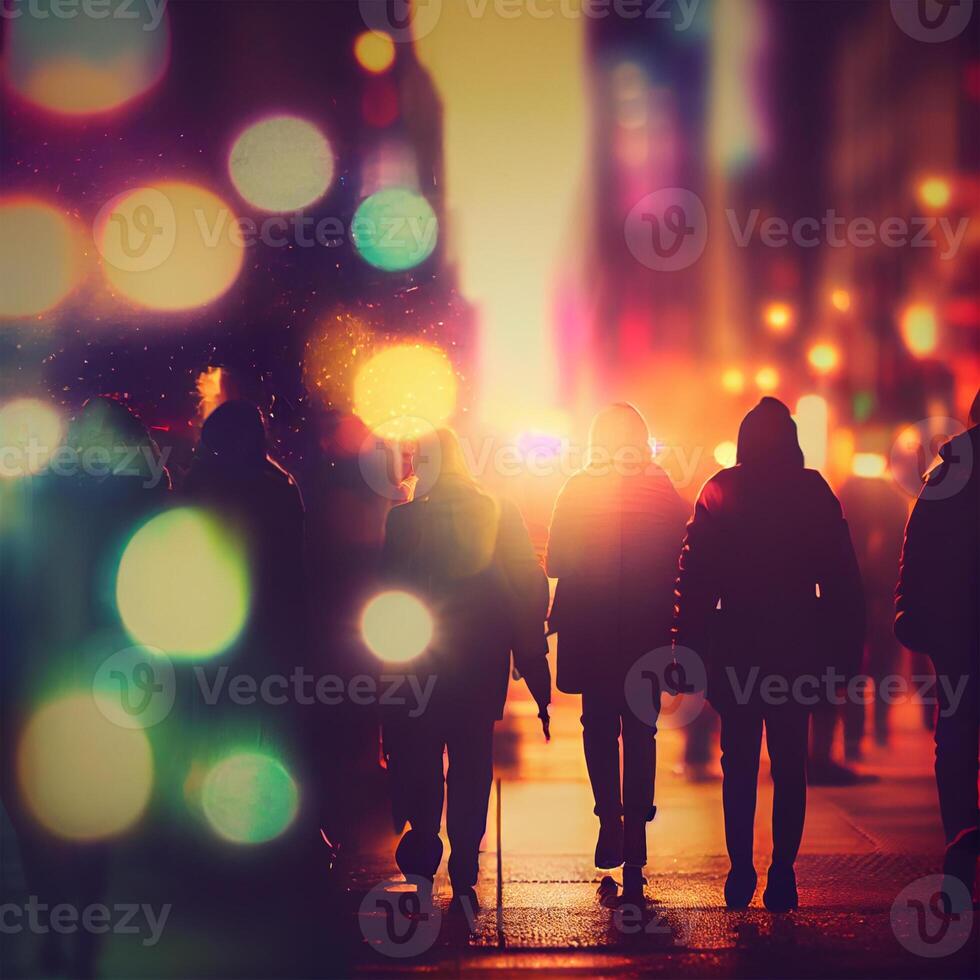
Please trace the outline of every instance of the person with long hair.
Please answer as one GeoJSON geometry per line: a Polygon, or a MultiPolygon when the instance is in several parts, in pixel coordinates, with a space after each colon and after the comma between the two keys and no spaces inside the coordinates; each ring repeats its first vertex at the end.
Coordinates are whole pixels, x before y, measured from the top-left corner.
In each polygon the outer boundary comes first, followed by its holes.
{"type": "Polygon", "coordinates": [[[753,833],[762,732],[765,727],[774,786],[772,859],[763,900],[770,911],[788,911],[799,906],[794,866],[804,830],[809,715],[831,667],[840,676],[851,676],[860,664],[864,633],[864,598],[856,557],[839,502],[819,472],[805,468],[795,423],[784,403],[767,396],[743,418],[738,434],[736,466],[716,473],[702,488],[682,551],[676,594],[675,639],[696,652],[707,663],[708,697],[720,714],[725,832],[731,867],[724,890],[728,908],[746,908],[758,884],[753,858],[753,833]]]}
{"type": "Polygon", "coordinates": [[[558,580],[549,627],[558,634],[558,689],[581,696],[584,751],[600,827],[595,852],[595,865],[602,870],[623,866],[623,894],[642,895],[646,847],[646,825],[653,817],[656,752],[655,729],[630,709],[625,692],[626,677],[633,664],[648,651],[668,643],[672,616],[673,586],[688,510],[665,472],[653,461],[647,424],[635,407],[621,402],[602,410],[592,422],[587,465],[567,481],[556,502],[550,526],[546,563],[548,574],[558,580]],[[620,737],[624,764],[620,773],[620,737]]]}
{"type": "Polygon", "coordinates": [[[548,585],[517,507],[488,495],[470,475],[458,437],[450,429],[437,429],[419,438],[413,461],[417,484],[413,501],[394,507],[388,514],[381,570],[386,584],[412,593],[429,609],[435,626],[429,647],[404,668],[423,690],[432,683],[432,694],[424,710],[388,709],[384,721],[384,748],[393,785],[393,813],[397,827],[410,826],[397,847],[396,860],[402,872],[424,890],[434,877],[443,856],[439,834],[444,794],[448,789],[447,828],[451,851],[448,868],[456,904],[478,905],[475,889],[479,868],[479,845],[484,834],[493,770],[493,735],[495,723],[502,716],[513,659],[537,703],[545,737],[549,737],[550,674],[544,625],[548,600],[548,585]],[[443,777],[443,752],[448,753],[449,772],[443,777]]]}

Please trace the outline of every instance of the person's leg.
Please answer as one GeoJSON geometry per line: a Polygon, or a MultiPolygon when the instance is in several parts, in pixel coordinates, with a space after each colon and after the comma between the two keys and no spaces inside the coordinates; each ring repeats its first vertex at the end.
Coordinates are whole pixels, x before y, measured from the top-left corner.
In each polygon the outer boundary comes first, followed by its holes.
{"type": "Polygon", "coordinates": [[[789,704],[767,709],[765,713],[766,736],[774,787],[773,808],[773,866],[792,867],[796,859],[802,837],[805,816],[807,785],[807,748],[808,712],[798,705],[789,704]]]}
{"type": "Polygon", "coordinates": [[[646,824],[653,818],[655,789],[656,755],[656,728],[648,726],[632,712],[628,705],[623,704],[622,710],[623,776],[622,794],[624,818],[624,859],[626,864],[642,868],[646,862],[646,824]]]}
{"type": "Polygon", "coordinates": [[[723,800],[727,849],[732,868],[740,871],[750,869],[753,863],[753,834],[763,719],[760,710],[747,706],[733,706],[724,710],[721,717],[721,738],[723,781],[723,800]]]}
{"type": "Polygon", "coordinates": [[[396,861],[403,874],[429,879],[434,877],[442,857],[442,844],[439,837],[444,795],[443,759],[444,735],[435,726],[417,721],[390,727],[385,734],[386,749],[389,753],[389,770],[392,778],[393,806],[397,822],[407,821],[411,829],[402,836],[396,851],[396,861]]]}
{"type": "Polygon", "coordinates": [[[617,867],[623,863],[623,807],[621,791],[620,762],[621,698],[604,691],[589,690],[583,693],[582,701],[583,707],[581,719],[585,757],[595,804],[594,812],[600,819],[600,828],[594,856],[597,868],[608,869],[617,867]]]}
{"type": "Polygon", "coordinates": [[[479,869],[479,845],[485,833],[490,792],[493,778],[493,720],[476,720],[453,725],[448,737],[449,768],[447,774],[448,805],[447,810],[447,827],[450,844],[449,872],[454,891],[458,893],[475,885],[479,869]]]}
{"type": "Polygon", "coordinates": [[[980,726],[980,707],[978,703],[978,682],[976,673],[959,675],[939,673],[937,680],[939,708],[935,733],[936,749],[935,769],[941,813],[947,845],[952,844],[966,832],[977,829],[978,823],[978,730],[980,726]],[[957,703],[949,691],[956,691],[958,687],[962,690],[957,703]]]}
{"type": "Polygon", "coordinates": [[[595,802],[594,812],[601,818],[617,819],[622,816],[623,810],[621,791],[619,738],[621,729],[620,703],[600,692],[586,691],[582,697],[582,711],[583,741],[586,763],[595,802]]]}

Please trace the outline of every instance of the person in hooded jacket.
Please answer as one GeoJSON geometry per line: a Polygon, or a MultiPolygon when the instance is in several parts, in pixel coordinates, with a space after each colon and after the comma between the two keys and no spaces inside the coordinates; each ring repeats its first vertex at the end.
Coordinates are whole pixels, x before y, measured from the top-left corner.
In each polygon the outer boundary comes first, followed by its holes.
{"type": "Polygon", "coordinates": [[[588,465],[568,480],[556,501],[549,531],[546,564],[548,574],[558,580],[548,628],[558,633],[558,686],[563,692],[581,694],[584,751],[600,827],[594,861],[601,870],[624,865],[624,893],[643,892],[642,869],[646,862],[646,825],[653,818],[657,731],[628,706],[625,689],[627,674],[635,662],[647,652],[669,643],[676,564],[690,508],[678,495],[666,473],[653,462],[648,426],[635,406],[619,402],[598,413],[591,426],[588,465]],[[620,737],[624,764],[620,773],[620,737]]]}
{"type": "Polygon", "coordinates": [[[548,601],[548,585],[517,507],[484,492],[469,473],[458,437],[449,429],[438,429],[419,439],[412,464],[418,481],[413,501],[394,507],[387,516],[381,575],[387,585],[409,591],[426,604],[435,624],[430,646],[405,668],[423,687],[435,678],[430,700],[421,713],[391,707],[384,718],[384,749],[392,782],[392,803],[396,826],[411,825],[397,847],[396,858],[401,871],[423,883],[432,881],[442,857],[439,835],[444,793],[448,789],[447,826],[450,845],[449,873],[456,902],[476,907],[479,845],[485,831],[493,768],[492,755],[494,724],[502,717],[512,660],[536,700],[546,739],[549,735],[550,674],[544,625],[548,601]],[[443,751],[448,752],[449,769],[443,778],[443,751]]]}
{"type": "Polygon", "coordinates": [[[729,908],[745,908],[751,901],[758,883],[753,860],[753,833],[762,732],[765,727],[774,786],[772,859],[763,900],[769,910],[786,911],[799,906],[794,867],[802,836],[805,816],[807,745],[810,706],[816,704],[831,669],[847,677],[859,666],[864,634],[864,596],[855,554],[838,499],[817,471],[805,468],[794,421],[783,403],[768,396],[747,414],[739,428],[736,465],[713,476],[702,489],[684,542],[676,591],[675,637],[696,652],[706,661],[709,699],[720,714],[725,832],[731,867],[724,889],[729,908]]]}
{"type": "Polygon", "coordinates": [[[978,826],[978,743],[980,739],[980,603],[980,476],[980,392],[970,410],[971,427],[942,446],[939,464],[928,473],[906,527],[896,599],[895,633],[902,645],[932,658],[939,681],[937,691],[940,701],[935,731],[936,753],[935,769],[945,842],[943,902],[957,912],[969,907],[970,896],[975,887],[980,837],[978,826]]]}

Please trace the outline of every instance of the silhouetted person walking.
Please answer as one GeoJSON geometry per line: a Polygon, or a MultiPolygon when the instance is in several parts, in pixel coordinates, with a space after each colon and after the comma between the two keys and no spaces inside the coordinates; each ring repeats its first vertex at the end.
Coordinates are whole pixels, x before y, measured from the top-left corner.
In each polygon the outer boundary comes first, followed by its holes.
{"type": "Polygon", "coordinates": [[[623,687],[630,667],[648,651],[669,643],[673,586],[688,510],[665,472],[652,461],[649,433],[644,419],[631,404],[614,404],[598,414],[591,425],[588,464],[565,484],[555,505],[549,535],[546,564],[549,575],[559,580],[548,626],[558,633],[558,688],[566,693],[581,693],[584,750],[600,826],[595,853],[595,865],[603,870],[624,865],[624,891],[642,892],[642,869],[646,862],[646,823],[653,818],[656,751],[655,730],[629,708],[623,687]],[[620,771],[620,736],[623,755],[622,778],[620,771]]]}
{"type": "MultiPolygon", "coordinates": [[[[159,451],[142,422],[122,403],[106,396],[88,400],[69,424],[65,445],[59,447],[48,470],[36,476],[23,476],[4,487],[5,516],[0,567],[0,620],[5,630],[0,662],[0,798],[14,828],[28,890],[48,908],[70,905],[80,910],[105,901],[114,846],[107,841],[62,839],[41,824],[17,778],[17,745],[32,710],[51,696],[52,677],[69,690],[90,692],[103,660],[111,653],[133,644],[121,630],[112,604],[105,601],[105,592],[127,540],[167,499],[171,483],[159,451]]],[[[76,935],[58,935],[55,929],[45,929],[39,941],[43,975],[95,976],[101,939],[93,930],[79,929],[76,935]]],[[[106,813],[111,812],[114,786],[99,788],[106,798],[106,813]]],[[[2,942],[14,945],[15,937],[5,935],[2,942]]],[[[48,818],[64,818],[67,814],[54,811],[48,818]]]]}
{"type": "Polygon", "coordinates": [[[765,726],[774,784],[773,854],[763,901],[771,911],[785,911],[798,906],[794,866],[805,822],[808,716],[830,667],[849,675],[859,664],[864,634],[862,587],[850,536],[836,497],[817,471],[805,469],[794,423],[786,406],[769,396],[747,414],[739,428],[736,466],[719,472],[703,486],[684,544],[677,587],[676,637],[706,660],[709,698],[720,714],[726,843],[732,867],[724,889],[729,908],[746,908],[754,895],[757,880],[753,860],[753,831],[762,733],[765,726]]]}
{"type": "MultiPolygon", "coordinates": [[[[980,614],[978,608],[980,577],[980,398],[978,393],[971,410],[972,427],[941,447],[939,464],[928,474],[906,528],[896,600],[895,632],[901,644],[930,656],[936,668],[940,704],[936,726],[936,775],[941,813],[947,845],[943,873],[964,883],[968,894],[974,889],[980,834],[978,830],[978,741],[980,737],[980,614]]],[[[952,882],[943,890],[946,903],[960,910],[952,882]]]]}
{"type": "Polygon", "coordinates": [[[415,594],[430,610],[435,626],[430,647],[404,668],[424,687],[434,679],[430,702],[420,711],[392,709],[385,719],[384,743],[393,782],[393,811],[399,827],[407,820],[411,828],[400,841],[395,857],[403,873],[432,881],[441,860],[442,846],[438,836],[444,795],[443,752],[448,750],[449,766],[445,781],[448,792],[447,825],[450,847],[449,872],[455,897],[475,905],[479,845],[484,833],[492,778],[493,725],[503,714],[512,656],[537,703],[547,738],[550,680],[544,627],[548,598],[547,580],[535,554],[518,509],[485,493],[470,476],[457,436],[443,428],[420,439],[413,463],[419,482],[414,501],[395,507],[388,515],[382,564],[385,581],[415,594]]]}

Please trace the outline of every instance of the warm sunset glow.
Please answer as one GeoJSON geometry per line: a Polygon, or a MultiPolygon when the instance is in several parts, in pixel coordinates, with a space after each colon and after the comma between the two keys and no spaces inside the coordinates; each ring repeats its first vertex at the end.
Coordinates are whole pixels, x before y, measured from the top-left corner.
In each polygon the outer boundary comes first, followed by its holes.
{"type": "Polygon", "coordinates": [[[161,311],[176,312],[207,305],[227,291],[235,283],[244,262],[244,245],[231,208],[212,192],[191,183],[165,182],[123,193],[103,207],[95,223],[96,244],[102,257],[102,267],[109,286],[122,297],[142,307],[161,311]]]}
{"type": "Polygon", "coordinates": [[[488,4],[482,16],[474,18],[466,2],[443,3],[437,25],[416,42],[419,58],[431,74],[443,105],[447,212],[452,215],[448,253],[458,265],[462,293],[478,310],[481,363],[481,414],[502,426],[527,427],[529,411],[554,406],[558,386],[553,335],[556,274],[574,267],[584,219],[582,194],[589,151],[589,100],[585,88],[586,16],[514,17],[502,5],[488,4]]]}

